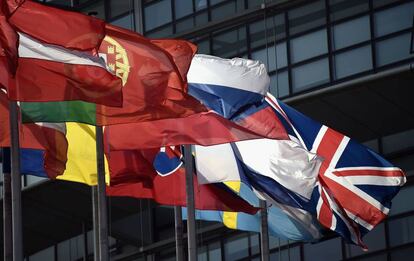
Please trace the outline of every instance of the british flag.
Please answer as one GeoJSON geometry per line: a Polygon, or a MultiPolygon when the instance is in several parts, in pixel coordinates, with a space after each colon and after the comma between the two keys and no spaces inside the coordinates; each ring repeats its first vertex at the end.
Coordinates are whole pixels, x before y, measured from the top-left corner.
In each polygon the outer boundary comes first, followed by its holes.
{"type": "Polygon", "coordinates": [[[365,234],[371,230],[385,218],[390,210],[392,199],[406,181],[406,177],[401,169],[397,168],[377,154],[346,136],[328,127],[316,122],[277,100],[269,94],[266,98],[266,102],[273,108],[292,139],[298,142],[308,150],[322,157],[323,161],[318,174],[318,178],[311,199],[307,201],[293,195],[295,204],[316,214],[320,223],[324,226],[336,232],[349,241],[366,248],[361,238],[365,234]]]}

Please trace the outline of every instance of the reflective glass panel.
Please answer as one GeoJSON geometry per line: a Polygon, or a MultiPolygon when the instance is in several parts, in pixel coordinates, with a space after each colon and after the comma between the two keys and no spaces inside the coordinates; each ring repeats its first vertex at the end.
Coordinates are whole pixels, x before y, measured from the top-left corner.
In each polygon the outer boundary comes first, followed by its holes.
{"type": "Polygon", "coordinates": [[[276,46],[276,48],[273,46],[269,46],[267,50],[265,49],[258,50],[251,53],[251,56],[253,60],[258,60],[262,62],[266,65],[268,73],[269,72],[274,71],[276,68],[276,63],[278,68],[279,69],[286,66],[287,66],[287,60],[286,43],[281,43],[276,46]],[[276,54],[277,52],[277,56],[276,58],[276,54]]]}
{"type": "Polygon", "coordinates": [[[210,54],[210,41],[211,40],[208,39],[198,42],[197,43],[198,50],[197,53],[204,54],[210,54]]]}
{"type": "Polygon", "coordinates": [[[315,244],[304,244],[304,253],[305,261],[322,260],[338,260],[342,259],[342,255],[341,242],[340,238],[336,238],[328,240],[315,244]]]}
{"type": "Polygon", "coordinates": [[[211,17],[212,21],[223,20],[221,19],[227,18],[235,14],[237,10],[235,2],[230,2],[228,3],[220,6],[211,10],[211,17]]]}
{"type": "Polygon", "coordinates": [[[215,55],[225,58],[231,58],[237,56],[241,53],[247,51],[246,38],[246,34],[245,27],[241,27],[241,28],[214,36],[213,41],[213,51],[215,55]]]}
{"type": "Polygon", "coordinates": [[[292,63],[296,63],[322,54],[327,53],[327,38],[326,29],[308,34],[292,39],[290,43],[291,47],[291,55],[292,63]]]}
{"type": "Polygon", "coordinates": [[[178,21],[176,24],[176,32],[182,32],[194,28],[194,19],[193,17],[189,17],[189,18],[182,20],[178,21]]]}
{"type": "Polygon", "coordinates": [[[385,65],[405,59],[409,58],[411,56],[410,51],[410,42],[411,34],[405,34],[396,37],[378,42],[376,46],[377,47],[376,52],[377,58],[377,62],[379,66],[385,65]]]}
{"type": "Polygon", "coordinates": [[[331,14],[330,15],[331,21],[335,21],[341,19],[358,14],[369,10],[369,5],[368,0],[331,0],[329,1],[330,5],[330,10],[331,14]]]}
{"type": "Polygon", "coordinates": [[[185,1],[175,0],[175,18],[178,19],[185,16],[190,14],[193,13],[193,1],[185,1]]]}
{"type": "Polygon", "coordinates": [[[274,74],[270,76],[271,83],[270,88],[270,92],[276,97],[284,97],[289,95],[289,88],[288,73],[289,72],[285,71],[280,73],[274,74]]]}
{"type": "Polygon", "coordinates": [[[224,246],[225,258],[225,260],[232,261],[230,260],[235,260],[249,256],[248,255],[248,238],[245,236],[242,237],[238,236],[236,237],[228,238],[227,241],[224,246]]]}
{"type": "Polygon", "coordinates": [[[381,11],[375,14],[374,18],[375,24],[375,35],[380,36],[388,34],[408,28],[412,27],[412,22],[414,11],[414,2],[411,2],[381,11]]]}
{"type": "Polygon", "coordinates": [[[210,246],[208,247],[209,251],[209,260],[220,260],[222,259],[221,252],[221,247],[220,242],[216,242],[208,245],[210,246]]]}
{"type": "Polygon", "coordinates": [[[154,31],[150,33],[146,33],[145,36],[153,38],[164,38],[168,36],[172,35],[172,25],[165,27],[161,29],[154,31]]]}
{"type": "Polygon", "coordinates": [[[201,10],[207,8],[207,0],[195,0],[195,6],[196,10],[201,10]]]}
{"type": "Polygon", "coordinates": [[[155,28],[159,26],[163,25],[172,21],[171,6],[171,1],[169,0],[161,0],[163,1],[156,2],[153,4],[149,5],[144,8],[145,24],[145,30],[147,31],[155,28]]]}
{"type": "Polygon", "coordinates": [[[384,224],[380,224],[364,236],[363,240],[368,247],[368,251],[364,251],[358,246],[350,244],[346,244],[345,247],[346,256],[349,257],[357,256],[383,249],[386,247],[385,238],[385,233],[384,224]]]}
{"type": "Polygon", "coordinates": [[[392,205],[390,213],[390,215],[395,215],[400,214],[406,212],[413,211],[414,209],[414,205],[411,199],[413,199],[414,197],[414,186],[404,186],[406,187],[402,187],[398,194],[396,195],[392,201],[392,205]]]}
{"type": "Polygon", "coordinates": [[[202,13],[197,15],[196,14],[195,21],[196,26],[204,25],[204,24],[208,23],[208,16],[207,12],[202,13]]]}
{"type": "Polygon", "coordinates": [[[328,59],[323,59],[308,64],[297,67],[292,70],[292,77],[293,91],[296,92],[302,91],[324,83],[329,82],[329,70],[328,59]]]}
{"type": "Polygon", "coordinates": [[[389,154],[390,153],[396,152],[414,147],[414,139],[411,137],[414,137],[414,129],[412,129],[406,131],[383,137],[382,141],[383,147],[383,153],[389,154]]]}
{"type": "Polygon", "coordinates": [[[125,13],[133,9],[133,0],[110,0],[110,11],[111,17],[114,17],[125,13]]]}
{"type": "Polygon", "coordinates": [[[307,31],[311,29],[325,24],[326,19],[325,14],[325,1],[319,1],[315,2],[292,10],[288,12],[289,22],[289,26],[290,34],[293,35],[302,32],[307,31]]]}
{"type": "Polygon", "coordinates": [[[407,217],[401,218],[394,220],[390,220],[389,223],[389,234],[390,246],[395,246],[414,242],[414,216],[411,216],[407,217]]]}
{"type": "Polygon", "coordinates": [[[412,246],[405,248],[401,249],[397,249],[391,252],[391,259],[392,261],[396,261],[411,260],[413,256],[414,250],[414,246],[412,246]]]}
{"type": "Polygon", "coordinates": [[[254,255],[260,253],[259,236],[259,234],[255,233],[250,235],[250,242],[251,254],[254,255]]]}
{"type": "Polygon", "coordinates": [[[404,170],[406,176],[414,176],[414,154],[410,154],[412,155],[405,155],[399,158],[391,160],[392,163],[396,166],[404,170]]]}
{"type": "Polygon", "coordinates": [[[358,73],[372,69],[372,64],[371,45],[366,46],[335,55],[334,61],[335,65],[335,78],[338,79],[358,73]]]}
{"type": "Polygon", "coordinates": [[[103,1],[89,6],[83,9],[82,10],[83,13],[88,14],[91,12],[97,12],[96,17],[101,19],[105,19],[105,10],[103,1]]]}
{"type": "Polygon", "coordinates": [[[133,22],[133,18],[132,14],[128,14],[128,15],[122,17],[115,20],[111,22],[111,24],[128,29],[132,30],[134,29],[133,22]]]}
{"type": "Polygon", "coordinates": [[[333,48],[336,50],[362,42],[370,39],[370,30],[369,19],[368,15],[363,17],[359,18],[339,24],[334,26],[332,32],[331,30],[333,41],[333,48]]]}
{"type": "MultiPolygon", "coordinates": [[[[50,247],[37,253],[29,257],[29,260],[32,261],[41,261],[50,260],[54,260],[54,247],[50,247]]],[[[70,260],[68,259],[67,259],[68,261],[70,260]]],[[[64,260],[66,259],[61,259],[64,260]]]]}
{"type": "Polygon", "coordinates": [[[261,46],[266,45],[266,39],[269,44],[274,44],[275,40],[279,41],[285,37],[285,26],[284,19],[283,15],[276,15],[278,16],[268,17],[265,21],[262,19],[249,25],[249,30],[251,42],[250,41],[251,48],[253,48],[261,46]]]}
{"type": "Polygon", "coordinates": [[[286,260],[293,261],[299,261],[301,260],[300,255],[300,248],[298,247],[290,247],[290,248],[282,250],[281,251],[279,255],[279,252],[275,252],[270,254],[270,260],[275,261],[282,261],[286,260]]]}

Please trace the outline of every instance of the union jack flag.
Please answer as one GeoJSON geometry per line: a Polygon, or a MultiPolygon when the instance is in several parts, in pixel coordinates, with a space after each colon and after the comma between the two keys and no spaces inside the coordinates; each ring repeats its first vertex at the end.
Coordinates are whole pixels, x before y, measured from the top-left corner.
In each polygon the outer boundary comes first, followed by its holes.
{"type": "Polygon", "coordinates": [[[366,249],[361,237],[382,221],[390,211],[391,201],[402,185],[406,182],[406,178],[402,170],[394,166],[377,154],[346,136],[326,126],[316,122],[277,100],[269,94],[265,100],[274,110],[289,134],[290,139],[298,142],[311,152],[315,153],[323,159],[318,175],[318,180],[309,201],[296,197],[295,202],[301,202],[298,206],[304,208],[316,214],[319,221],[322,225],[336,232],[349,241],[366,249]]]}

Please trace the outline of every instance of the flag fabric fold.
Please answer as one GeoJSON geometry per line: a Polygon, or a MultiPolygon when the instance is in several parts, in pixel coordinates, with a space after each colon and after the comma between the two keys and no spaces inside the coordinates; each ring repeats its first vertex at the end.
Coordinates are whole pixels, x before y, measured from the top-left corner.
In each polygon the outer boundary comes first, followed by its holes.
{"type": "Polygon", "coordinates": [[[75,101],[65,102],[39,103],[22,103],[23,122],[64,122],[71,121],[85,123],[93,125],[108,125],[184,117],[200,112],[207,111],[205,107],[195,99],[187,94],[186,74],[192,58],[196,50],[195,46],[184,40],[150,40],[136,33],[110,25],[106,25],[106,35],[100,47],[99,52],[100,57],[106,61],[106,65],[113,70],[122,81],[123,102],[122,107],[111,107],[95,104],[75,101]]]}
{"type": "MultiPolygon", "coordinates": [[[[62,10],[46,6],[30,1],[24,1],[6,18],[5,25],[1,25],[2,33],[10,35],[8,29],[13,28],[19,35],[17,43],[18,61],[14,75],[9,75],[7,83],[3,84],[8,91],[9,98],[18,101],[51,101],[80,100],[112,106],[122,106],[122,81],[112,73],[110,68],[106,68],[104,60],[98,57],[97,52],[105,34],[105,23],[98,19],[81,14],[62,10]]],[[[13,42],[7,41],[8,51],[14,48],[13,42]]]]}
{"type": "MultiPolygon", "coordinates": [[[[121,151],[112,151],[107,154],[111,176],[110,186],[107,189],[107,194],[111,196],[124,196],[140,198],[150,198],[163,205],[186,206],[185,171],[181,160],[182,156],[178,147],[165,147],[160,149],[135,150],[121,151]]],[[[199,185],[196,176],[194,176],[195,209],[215,210],[240,211],[248,213],[256,213],[257,209],[245,201],[240,198],[230,190],[213,184],[207,185],[199,185]]]]}

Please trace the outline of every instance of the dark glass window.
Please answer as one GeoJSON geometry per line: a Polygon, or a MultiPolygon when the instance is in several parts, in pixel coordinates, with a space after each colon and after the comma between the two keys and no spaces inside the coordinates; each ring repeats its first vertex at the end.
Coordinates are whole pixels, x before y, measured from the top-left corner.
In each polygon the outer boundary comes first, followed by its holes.
{"type": "Polygon", "coordinates": [[[192,0],[188,1],[176,0],[174,1],[175,5],[175,18],[178,19],[190,14],[193,13],[193,2],[192,0]]]}
{"type": "Polygon", "coordinates": [[[375,23],[375,36],[382,36],[388,34],[405,29],[412,27],[412,21],[414,13],[414,2],[411,2],[381,11],[376,13],[374,17],[375,23]]]}
{"type": "Polygon", "coordinates": [[[114,17],[125,13],[133,9],[133,0],[110,0],[110,11],[111,17],[114,17]]]}
{"type": "Polygon", "coordinates": [[[209,260],[222,260],[221,249],[221,247],[220,242],[217,242],[209,244],[208,248],[209,250],[209,260]]]}
{"type": "Polygon", "coordinates": [[[284,97],[289,95],[289,88],[288,73],[289,72],[285,71],[280,73],[274,74],[270,76],[271,83],[270,88],[270,92],[276,97],[284,97]]]}
{"type": "Polygon", "coordinates": [[[230,16],[234,15],[237,11],[236,3],[234,2],[229,2],[229,3],[222,5],[216,8],[213,8],[211,11],[211,17],[212,21],[214,21],[221,20],[230,16]]]}
{"type": "Polygon", "coordinates": [[[294,9],[288,12],[289,22],[289,29],[291,35],[303,32],[325,24],[326,20],[325,13],[325,1],[320,1],[322,0],[294,9]]]}
{"type": "Polygon", "coordinates": [[[329,0],[330,6],[330,17],[331,21],[337,21],[337,20],[352,16],[369,10],[369,5],[368,0],[329,0]]]}
{"type": "Polygon", "coordinates": [[[293,64],[316,56],[327,53],[328,48],[327,47],[327,38],[326,29],[325,29],[311,33],[295,38],[290,41],[291,53],[291,57],[293,64]]]}
{"type": "Polygon", "coordinates": [[[391,260],[394,261],[411,260],[413,257],[414,250],[414,246],[410,246],[402,249],[398,249],[391,252],[391,260]]]}
{"type": "Polygon", "coordinates": [[[342,255],[341,242],[340,238],[336,238],[328,240],[315,244],[304,244],[304,253],[305,261],[318,260],[340,260],[342,259],[342,255]]]}
{"type": "Polygon", "coordinates": [[[298,247],[290,247],[290,248],[282,250],[280,252],[274,252],[270,254],[270,260],[279,261],[287,260],[294,261],[299,261],[301,260],[300,255],[300,248],[298,247]]]}
{"type": "Polygon", "coordinates": [[[401,132],[391,135],[383,137],[382,142],[383,148],[383,152],[388,154],[391,153],[400,151],[406,149],[414,148],[414,139],[412,138],[414,135],[414,129],[413,129],[401,132]]]}
{"type": "Polygon", "coordinates": [[[372,69],[372,63],[371,46],[367,44],[366,46],[335,55],[334,59],[335,65],[335,78],[338,79],[362,72],[372,69]]]}
{"type": "Polygon", "coordinates": [[[82,12],[86,14],[88,14],[91,12],[97,12],[96,17],[100,18],[101,19],[105,19],[105,13],[104,2],[102,1],[99,2],[92,5],[87,6],[87,7],[82,9],[82,12]]]}
{"type": "Polygon", "coordinates": [[[145,36],[152,38],[164,38],[172,35],[172,25],[168,25],[170,26],[164,27],[155,31],[153,31],[150,33],[146,33],[145,36]]]}
{"type": "Polygon", "coordinates": [[[237,236],[235,237],[227,238],[224,246],[225,260],[231,261],[232,260],[237,260],[248,256],[248,238],[245,236],[237,236]]]}
{"type": "Polygon", "coordinates": [[[402,187],[398,194],[395,197],[392,202],[393,204],[390,213],[390,215],[395,215],[411,211],[414,211],[414,205],[412,201],[413,200],[406,200],[409,199],[413,199],[414,197],[414,186],[404,186],[406,187],[402,187]]]}
{"type": "Polygon", "coordinates": [[[414,154],[410,154],[412,155],[404,155],[404,156],[397,159],[392,160],[392,162],[394,165],[399,167],[404,170],[405,174],[408,176],[414,176],[414,154]]]}
{"type": "Polygon", "coordinates": [[[365,41],[370,40],[370,24],[368,16],[364,16],[359,18],[348,21],[334,26],[331,32],[333,41],[332,40],[333,45],[332,47],[337,50],[346,47],[365,41]]]}
{"type": "Polygon", "coordinates": [[[376,53],[378,66],[381,66],[393,63],[413,56],[410,53],[410,44],[411,34],[407,33],[396,37],[378,42],[376,46],[376,53]]]}
{"type": "Polygon", "coordinates": [[[213,36],[213,54],[220,57],[231,58],[237,56],[241,56],[239,55],[247,50],[246,37],[246,32],[245,27],[239,27],[241,28],[213,36]]]}
{"type": "Polygon", "coordinates": [[[133,30],[134,30],[134,25],[133,16],[132,14],[128,14],[128,15],[122,17],[115,20],[110,23],[121,27],[128,29],[133,30]]]}
{"type": "Polygon", "coordinates": [[[293,91],[296,92],[302,91],[324,83],[329,82],[329,68],[328,59],[324,59],[314,62],[310,63],[297,67],[292,70],[292,77],[293,91]]]}
{"type": "Polygon", "coordinates": [[[390,245],[391,247],[408,243],[410,243],[414,242],[414,216],[411,216],[407,217],[401,218],[394,220],[390,220],[389,223],[389,239],[390,245]]]}
{"type": "Polygon", "coordinates": [[[163,1],[156,2],[147,6],[144,8],[145,24],[145,30],[148,31],[157,27],[163,25],[172,21],[171,6],[171,1],[169,0],[161,0],[163,1]]]}
{"type": "Polygon", "coordinates": [[[361,255],[379,250],[384,249],[386,246],[385,239],[385,235],[384,224],[380,224],[367,234],[364,236],[363,240],[368,247],[368,251],[363,251],[359,246],[348,244],[345,245],[345,250],[347,258],[348,257],[352,257],[361,255]]]}
{"type": "Polygon", "coordinates": [[[200,10],[207,8],[207,0],[195,0],[195,7],[197,11],[200,10]]]}

